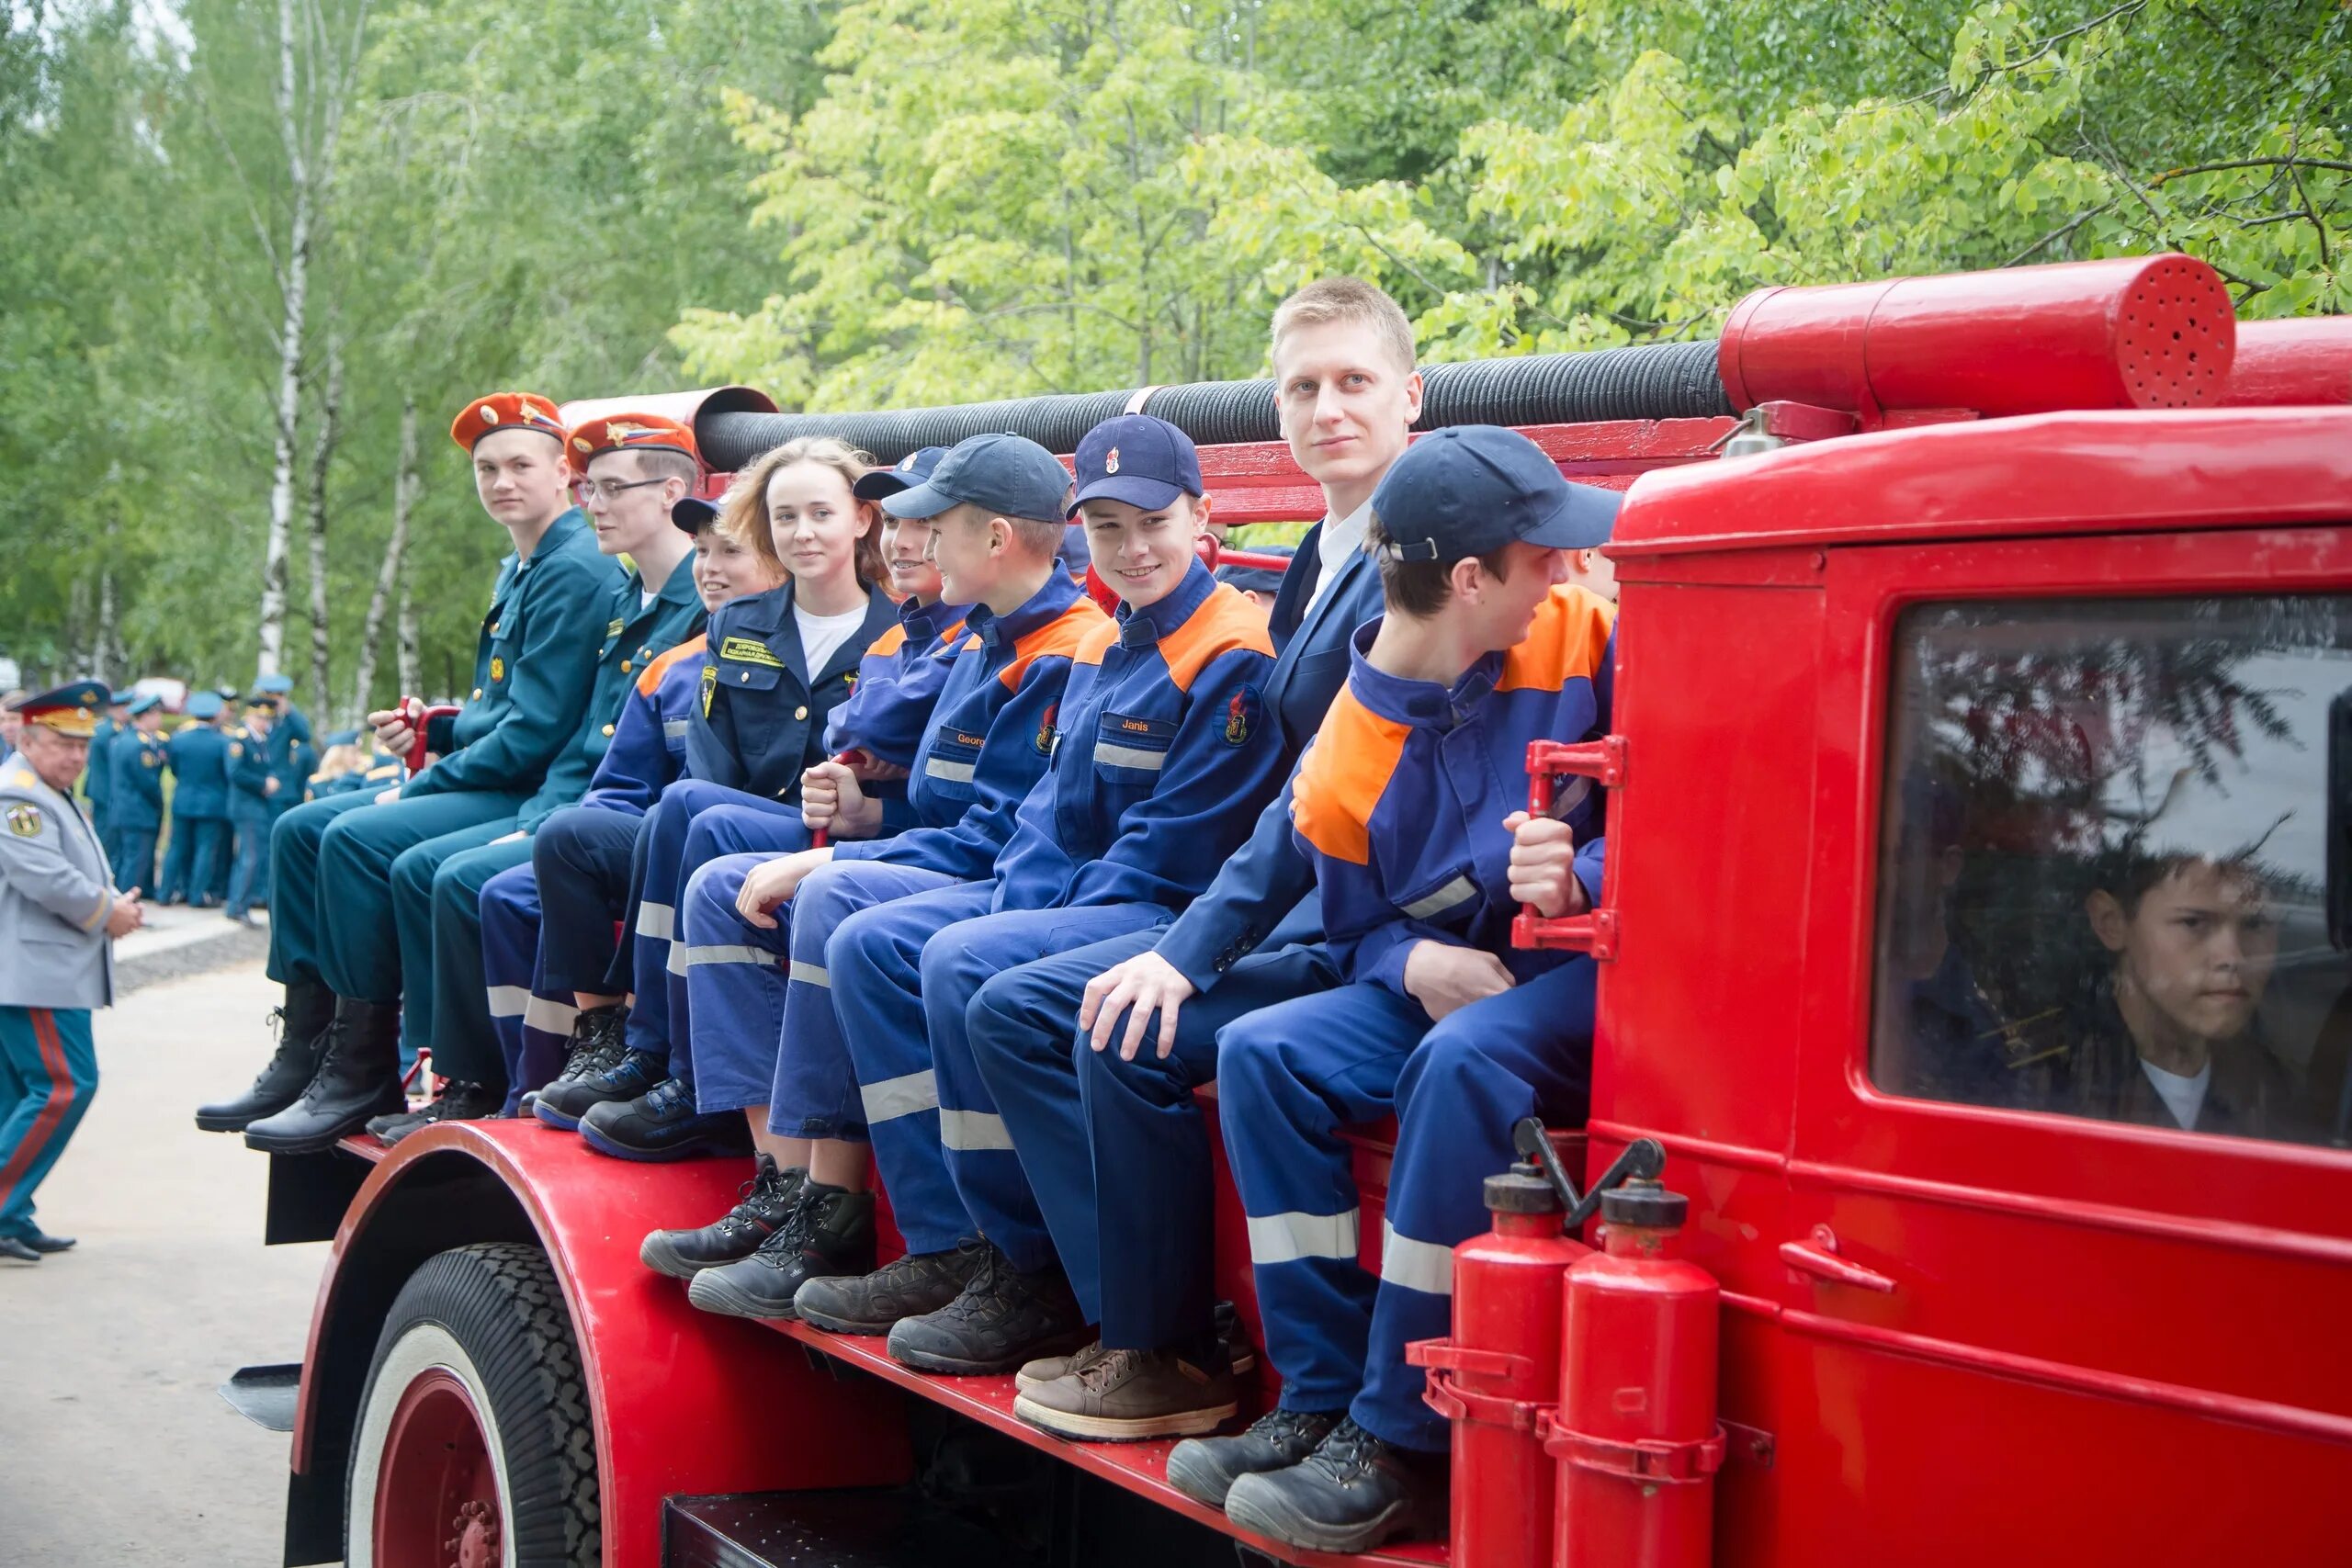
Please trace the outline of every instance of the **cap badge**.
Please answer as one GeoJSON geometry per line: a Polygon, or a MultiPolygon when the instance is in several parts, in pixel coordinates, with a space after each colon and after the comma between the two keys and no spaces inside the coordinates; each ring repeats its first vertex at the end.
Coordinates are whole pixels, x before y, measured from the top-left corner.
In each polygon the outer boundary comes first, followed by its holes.
{"type": "Polygon", "coordinates": [[[1119,450],[1114,446],[1107,450],[1104,459],[1104,470],[1106,474],[1115,474],[1119,469],[1119,450]]]}
{"type": "Polygon", "coordinates": [[[487,425],[496,425],[498,419],[498,415],[494,406],[485,403],[479,411],[482,422],[487,425]]]}
{"type": "Polygon", "coordinates": [[[626,445],[631,438],[656,434],[650,427],[616,422],[607,422],[606,435],[616,446],[626,445]]]}
{"type": "Polygon", "coordinates": [[[577,450],[583,454],[591,453],[594,449],[591,444],[585,438],[574,437],[572,444],[577,450]]]}
{"type": "Polygon", "coordinates": [[[898,466],[901,471],[911,471],[915,459],[915,454],[909,454],[901,459],[898,466]]]}

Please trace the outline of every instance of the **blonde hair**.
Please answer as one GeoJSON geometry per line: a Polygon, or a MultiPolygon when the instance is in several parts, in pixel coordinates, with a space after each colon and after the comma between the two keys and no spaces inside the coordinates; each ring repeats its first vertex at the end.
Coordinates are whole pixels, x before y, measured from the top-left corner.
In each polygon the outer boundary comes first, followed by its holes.
{"type": "Polygon", "coordinates": [[[1346,321],[1369,327],[1384,347],[1393,355],[1400,370],[1408,374],[1417,367],[1416,349],[1411,323],[1396,302],[1380,288],[1354,276],[1336,276],[1310,282],[1278,304],[1272,320],[1271,348],[1277,353],[1284,334],[1295,328],[1346,321]]]}
{"type": "MultiPolygon", "coordinates": [[[[734,542],[753,551],[789,581],[791,573],[776,548],[768,515],[767,491],[773,476],[782,468],[803,462],[813,462],[835,470],[851,489],[875,465],[870,456],[834,435],[797,437],[763,454],[736,476],[722,501],[715,529],[734,542]]],[[[869,586],[888,581],[879,538],[883,515],[876,503],[853,498],[853,507],[867,525],[856,540],[854,558],[857,581],[869,586]]]]}

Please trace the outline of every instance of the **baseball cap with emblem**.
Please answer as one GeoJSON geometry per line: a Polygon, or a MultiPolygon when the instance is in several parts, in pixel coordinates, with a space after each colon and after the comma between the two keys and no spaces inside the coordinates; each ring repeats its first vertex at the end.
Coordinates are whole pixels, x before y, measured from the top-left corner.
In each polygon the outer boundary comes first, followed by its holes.
{"type": "Polygon", "coordinates": [[[486,395],[472,401],[453,421],[450,434],[455,442],[469,453],[482,436],[504,429],[532,430],[565,444],[570,437],[555,404],[548,399],[528,392],[503,392],[486,395]]]}
{"type": "Polygon", "coordinates": [[[614,450],[664,450],[676,452],[700,463],[700,456],[693,431],[683,423],[658,415],[623,412],[589,420],[570,433],[570,447],[576,465],[583,465],[594,457],[614,450]]]}
{"type": "Polygon", "coordinates": [[[106,683],[93,680],[77,680],[41,693],[21,696],[8,705],[26,724],[40,726],[69,739],[88,739],[94,735],[96,723],[111,694],[106,683]]]}
{"type": "Polygon", "coordinates": [[[1009,434],[986,434],[967,438],[946,452],[927,480],[883,499],[882,509],[895,518],[929,519],[960,504],[974,504],[1003,517],[1047,523],[1064,517],[1070,477],[1058,459],[1036,443],[1009,434]]]}
{"type": "Polygon", "coordinates": [[[720,509],[718,502],[689,495],[673,503],[670,513],[673,525],[690,536],[697,536],[715,523],[720,509]]]}
{"type": "Polygon", "coordinates": [[[1122,414],[1097,423],[1079,443],[1075,462],[1077,491],[1069,510],[1073,514],[1087,500],[1115,500],[1148,512],[1172,505],[1180,495],[1201,496],[1204,487],[1197,453],[1192,439],[1170,423],[1145,414],[1122,414]]]}
{"type": "Polygon", "coordinates": [[[854,484],[853,492],[856,499],[877,502],[930,479],[949,448],[938,446],[925,446],[902,457],[895,464],[870,469],[854,484]]]}
{"type": "Polygon", "coordinates": [[[1609,541],[1622,498],[1615,492],[1569,481],[1532,441],[1514,430],[1484,424],[1448,427],[1421,436],[1392,465],[1371,498],[1373,510],[1390,543],[1383,550],[1401,560],[1450,562],[1490,553],[1516,540],[1550,548],[1589,548],[1609,541]]]}

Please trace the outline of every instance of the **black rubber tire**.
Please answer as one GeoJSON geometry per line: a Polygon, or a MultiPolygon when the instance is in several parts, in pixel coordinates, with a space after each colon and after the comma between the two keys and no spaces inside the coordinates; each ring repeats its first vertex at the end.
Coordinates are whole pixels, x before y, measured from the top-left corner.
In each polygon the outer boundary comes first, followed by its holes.
{"type": "MultiPolygon", "coordinates": [[[[447,1250],[429,1258],[408,1279],[390,1308],[373,1357],[355,1427],[345,1498],[346,1561],[354,1561],[352,1535],[366,1511],[352,1487],[361,1461],[369,1407],[379,1398],[379,1378],[397,1345],[422,1326],[437,1327],[454,1340],[487,1394],[507,1485],[506,1528],[518,1568],[594,1568],[602,1562],[597,1456],[592,1415],[569,1312],[553,1269],[541,1248],[524,1243],[483,1243],[447,1250]]],[[[396,1402],[400,1389],[388,1387],[380,1396],[396,1402]]]]}

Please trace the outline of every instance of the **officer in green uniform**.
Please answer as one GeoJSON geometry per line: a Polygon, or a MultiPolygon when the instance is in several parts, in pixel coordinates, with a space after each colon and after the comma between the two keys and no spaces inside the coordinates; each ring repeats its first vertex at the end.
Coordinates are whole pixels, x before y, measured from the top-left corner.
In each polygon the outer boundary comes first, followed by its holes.
{"type": "MultiPolygon", "coordinates": [[[[249,1145],[276,1152],[314,1152],[402,1103],[399,1075],[401,997],[429,998],[433,956],[428,906],[396,919],[393,882],[515,831],[518,815],[582,722],[618,569],[600,553],[587,518],[569,502],[568,434],[551,401],[529,393],[500,393],[475,400],[453,423],[452,436],[469,455],[481,503],[512,538],[479,639],[474,692],[458,715],[432,721],[424,739],[437,760],[400,785],[373,795],[361,789],[301,805],[277,819],[271,839],[270,976],[287,987],[279,1048],[248,1092],[197,1111],[200,1128],[245,1131],[249,1145]]],[[[413,714],[390,709],[368,716],[379,743],[398,756],[411,750],[413,714]]]]}
{"type": "Polygon", "coordinates": [[[277,815],[271,798],[275,705],[258,694],[247,708],[244,725],[229,731],[228,775],[230,818],[236,841],[225,913],[228,919],[251,927],[250,909],[267,901],[267,840],[277,815]]]}
{"type": "Polygon", "coordinates": [[[165,743],[166,761],[174,777],[171,814],[172,829],[162,873],[162,904],[209,907],[217,902],[210,894],[217,877],[216,863],[226,859],[228,827],[227,740],[217,725],[225,706],[216,691],[199,690],[187,699],[187,713],[193,722],[185,725],[165,743]]]}
{"type": "Polygon", "coordinates": [[[109,838],[106,852],[118,889],[153,898],[156,885],[156,846],[163,822],[163,773],[165,762],[165,744],[160,733],[163,700],[150,694],[130,704],[130,728],[118,736],[109,751],[109,838]]]}
{"type": "MultiPolygon", "coordinates": [[[[281,672],[260,676],[255,688],[255,699],[269,702],[273,714],[267,747],[268,778],[267,793],[273,819],[302,800],[304,785],[319,757],[308,716],[291,701],[292,680],[281,672]]],[[[263,897],[255,902],[266,903],[266,882],[265,874],[263,897]]]]}
{"type": "Polygon", "coordinates": [[[110,746],[113,739],[130,729],[129,705],[136,694],[127,690],[109,693],[106,714],[98,722],[90,741],[83,781],[83,792],[88,803],[90,818],[103,847],[111,843],[107,807],[111,795],[110,746]]]}

